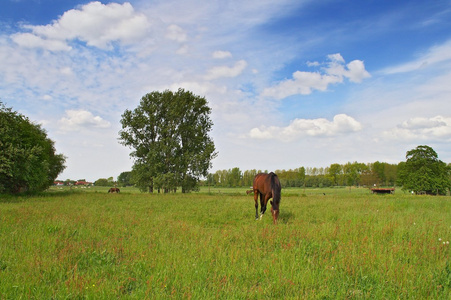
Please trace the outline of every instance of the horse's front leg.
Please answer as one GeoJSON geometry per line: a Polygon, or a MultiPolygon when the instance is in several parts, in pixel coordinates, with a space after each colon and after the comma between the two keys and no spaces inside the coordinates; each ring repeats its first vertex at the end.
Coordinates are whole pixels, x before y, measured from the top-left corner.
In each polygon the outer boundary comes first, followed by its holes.
{"type": "Polygon", "coordinates": [[[256,216],[255,219],[258,220],[258,191],[256,190],[254,190],[254,194],[255,208],[256,211],[255,216],[256,216]]]}

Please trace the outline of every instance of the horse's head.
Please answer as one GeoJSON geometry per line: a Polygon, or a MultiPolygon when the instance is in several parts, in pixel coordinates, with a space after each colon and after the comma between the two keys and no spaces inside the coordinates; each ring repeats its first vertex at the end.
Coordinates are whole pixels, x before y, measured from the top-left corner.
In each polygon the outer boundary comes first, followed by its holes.
{"type": "Polygon", "coordinates": [[[277,224],[277,220],[279,216],[279,209],[278,205],[276,205],[272,202],[274,201],[270,201],[271,207],[271,212],[273,219],[274,224],[277,224]]]}

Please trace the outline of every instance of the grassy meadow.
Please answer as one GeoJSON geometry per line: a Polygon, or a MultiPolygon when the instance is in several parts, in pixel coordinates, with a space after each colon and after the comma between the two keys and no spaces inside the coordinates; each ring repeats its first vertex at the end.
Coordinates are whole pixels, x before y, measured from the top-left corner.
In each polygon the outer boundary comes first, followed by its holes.
{"type": "Polygon", "coordinates": [[[451,295],[451,262],[450,258],[451,224],[451,197],[414,196],[398,192],[394,195],[372,195],[365,189],[283,189],[279,224],[274,227],[269,213],[260,221],[254,221],[255,210],[252,197],[245,194],[245,189],[202,189],[199,193],[183,194],[142,194],[131,188],[122,189],[120,194],[106,194],[107,188],[83,190],[53,190],[37,196],[23,197],[0,196],[0,299],[100,299],[123,298],[146,299],[243,299],[286,298],[336,299],[351,298],[449,299],[451,295]]]}

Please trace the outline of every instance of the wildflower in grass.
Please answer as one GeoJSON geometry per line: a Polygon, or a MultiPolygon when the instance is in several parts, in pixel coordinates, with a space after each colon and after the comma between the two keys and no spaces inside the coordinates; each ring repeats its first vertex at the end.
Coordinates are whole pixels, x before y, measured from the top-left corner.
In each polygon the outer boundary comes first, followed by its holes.
{"type": "Polygon", "coordinates": [[[439,242],[443,240],[440,238],[439,239],[438,238],[439,242]]]}

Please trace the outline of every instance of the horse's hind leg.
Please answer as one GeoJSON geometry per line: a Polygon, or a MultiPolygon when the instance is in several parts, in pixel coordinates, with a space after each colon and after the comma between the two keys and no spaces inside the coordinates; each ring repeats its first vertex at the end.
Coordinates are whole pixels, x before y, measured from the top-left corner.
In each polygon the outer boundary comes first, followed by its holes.
{"type": "Polygon", "coordinates": [[[272,195],[268,193],[264,195],[264,199],[262,194],[261,201],[261,214],[260,218],[262,218],[267,208],[267,205],[268,201],[272,196],[272,195]]]}
{"type": "Polygon", "coordinates": [[[265,199],[262,193],[261,195],[260,193],[260,203],[261,207],[260,218],[261,220],[266,210],[266,202],[265,200],[266,196],[265,195],[265,199]]]}

